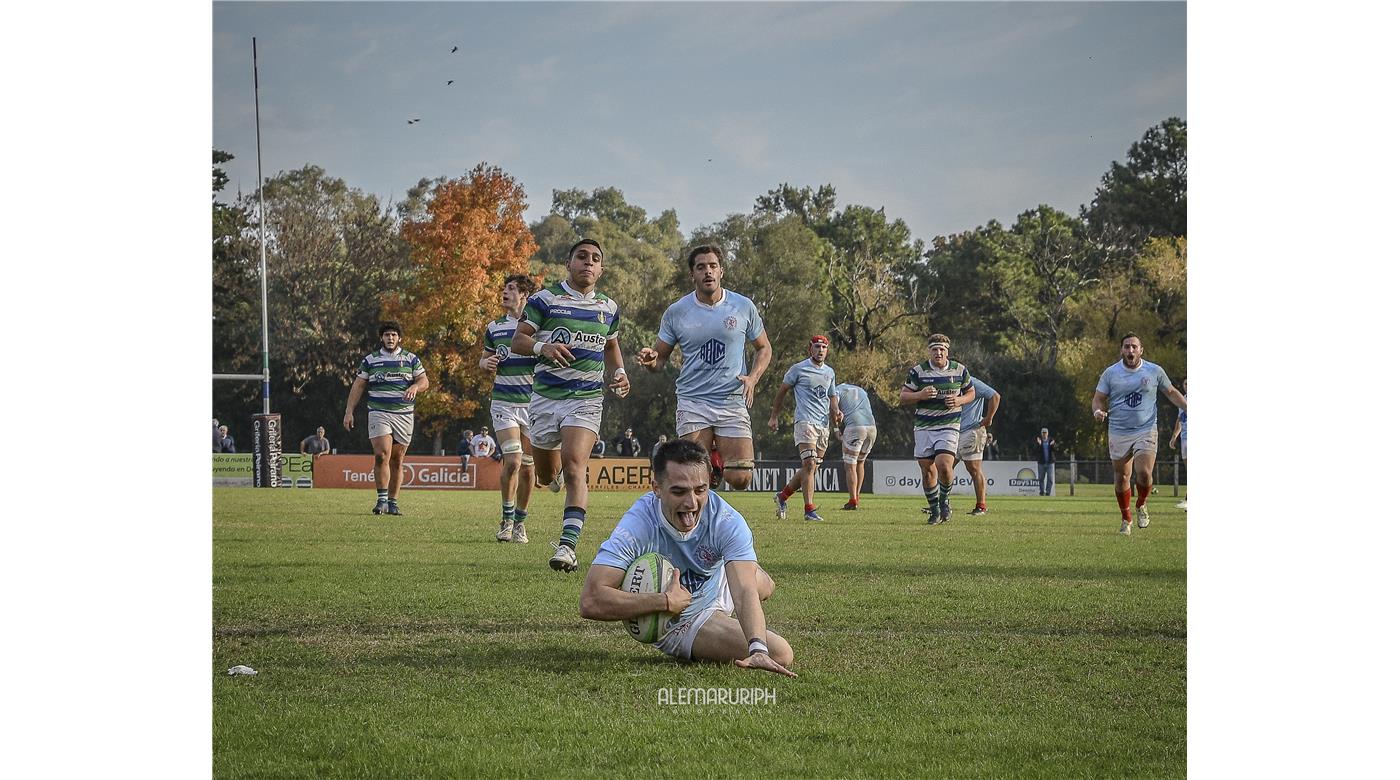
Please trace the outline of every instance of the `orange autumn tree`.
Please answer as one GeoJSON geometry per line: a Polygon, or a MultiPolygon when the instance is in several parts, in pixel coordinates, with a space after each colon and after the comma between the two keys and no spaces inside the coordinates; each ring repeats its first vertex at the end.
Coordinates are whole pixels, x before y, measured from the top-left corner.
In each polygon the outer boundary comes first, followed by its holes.
{"type": "Polygon", "coordinates": [[[430,391],[418,396],[416,411],[423,430],[434,436],[434,450],[440,449],[444,430],[465,422],[488,400],[493,377],[478,367],[485,324],[500,316],[500,290],[507,275],[527,272],[529,258],[538,248],[525,221],[526,200],[523,187],[499,168],[482,162],[461,178],[439,181],[430,192],[421,217],[404,223],[400,232],[408,247],[416,279],[402,294],[385,296],[382,309],[386,319],[396,319],[404,330],[404,347],[420,355],[430,381],[430,391]]]}

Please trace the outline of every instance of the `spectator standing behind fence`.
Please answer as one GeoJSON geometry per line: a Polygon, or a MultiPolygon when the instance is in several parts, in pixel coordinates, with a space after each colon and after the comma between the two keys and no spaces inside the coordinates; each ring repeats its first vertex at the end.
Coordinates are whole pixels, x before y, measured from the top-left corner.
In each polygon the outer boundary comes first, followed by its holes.
{"type": "Polygon", "coordinates": [[[665,434],[661,434],[651,449],[651,457],[654,459],[657,452],[662,445],[666,443],[668,439],[665,434]]]}
{"type": "Polygon", "coordinates": [[[314,435],[309,436],[303,439],[300,444],[300,454],[313,456],[330,452],[331,446],[329,441],[325,434],[325,428],[318,426],[314,435]]]}
{"type": "Polygon", "coordinates": [[[221,447],[223,434],[221,432],[219,422],[216,417],[213,420],[213,452],[217,453],[221,452],[221,447]]]}
{"type": "Polygon", "coordinates": [[[221,425],[218,430],[220,435],[219,452],[224,453],[235,453],[237,452],[234,440],[229,434],[227,425],[221,425]]]}
{"type": "Polygon", "coordinates": [[[639,457],[642,450],[640,442],[633,434],[633,429],[627,428],[624,433],[616,438],[614,444],[614,449],[619,457],[639,457]]]}
{"type": "Polygon", "coordinates": [[[1042,428],[1036,440],[1038,455],[1038,466],[1040,486],[1039,496],[1048,496],[1052,494],[1054,483],[1054,451],[1057,446],[1055,440],[1051,437],[1047,428],[1042,428]]]}
{"type": "Polygon", "coordinates": [[[988,429],[986,445],[984,452],[984,460],[990,461],[996,458],[997,442],[992,432],[988,429]]]}
{"type": "Polygon", "coordinates": [[[463,430],[455,451],[461,462],[461,472],[466,474],[469,460],[472,455],[472,439],[470,430],[463,430]]]}

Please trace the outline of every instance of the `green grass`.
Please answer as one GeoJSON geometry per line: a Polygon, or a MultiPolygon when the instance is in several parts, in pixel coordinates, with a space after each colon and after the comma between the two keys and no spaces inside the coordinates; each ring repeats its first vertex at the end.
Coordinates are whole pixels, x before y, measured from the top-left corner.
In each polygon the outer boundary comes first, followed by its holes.
{"type": "MultiPolygon", "coordinates": [[[[844,498],[824,493],[825,525],[775,520],[767,494],[741,494],[732,502],[749,518],[760,560],[779,586],[765,608],[769,625],[794,645],[796,680],[711,664],[682,664],[628,638],[619,625],[582,621],[576,611],[583,571],[567,576],[546,568],[562,507],[559,496],[543,492],[533,505],[528,546],[494,542],[497,493],[405,491],[401,519],[371,516],[372,491],[215,489],[213,525],[213,765],[215,777],[317,777],[612,776],[836,777],[1184,776],[1186,768],[1186,522],[1167,489],[1154,499],[1152,525],[1121,538],[1110,488],[1095,486],[1072,498],[992,498],[988,517],[968,518],[969,498],[955,498],[953,523],[927,527],[916,498],[863,497],[859,513],[835,512],[844,498]],[[756,686],[776,690],[777,703],[751,706],[659,706],[657,688],[756,686]],[[256,677],[227,677],[222,672],[239,663],[258,669],[256,677]]],[[[579,552],[585,566],[635,494],[595,493],[579,552]]]]}

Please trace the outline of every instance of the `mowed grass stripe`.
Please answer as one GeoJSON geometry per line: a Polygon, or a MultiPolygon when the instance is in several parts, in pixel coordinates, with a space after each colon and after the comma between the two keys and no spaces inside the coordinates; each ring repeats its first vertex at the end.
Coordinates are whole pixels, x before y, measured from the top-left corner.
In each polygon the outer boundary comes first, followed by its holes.
{"type": "MultiPolygon", "coordinates": [[[[560,495],[538,493],[532,505],[529,546],[494,542],[499,506],[494,493],[405,492],[403,518],[371,517],[372,491],[215,489],[214,501],[214,770],[218,777],[413,777],[602,775],[645,772],[664,777],[716,773],[734,776],[1179,776],[1185,773],[1186,588],[1184,515],[1167,496],[1152,501],[1153,525],[1120,538],[1111,491],[1094,496],[990,500],[992,514],[929,528],[915,498],[864,497],[859,512],[829,512],[826,524],[776,520],[766,494],[738,494],[732,500],[750,521],[761,561],[779,585],[766,610],[771,626],[794,644],[798,679],[788,680],[723,666],[678,663],[628,638],[621,626],[579,620],[576,605],[583,572],[562,576],[545,566],[563,507],[560,495]],[[657,705],[657,688],[755,687],[775,690],[777,704],[746,707],[665,707],[657,705]],[[240,662],[260,670],[257,677],[227,678],[221,672],[240,662]]],[[[585,565],[635,495],[595,492],[579,550],[585,565]]],[[[824,493],[818,503],[837,506],[845,498],[824,493]]],[[[970,499],[953,499],[956,513],[970,509],[970,499]]]]}

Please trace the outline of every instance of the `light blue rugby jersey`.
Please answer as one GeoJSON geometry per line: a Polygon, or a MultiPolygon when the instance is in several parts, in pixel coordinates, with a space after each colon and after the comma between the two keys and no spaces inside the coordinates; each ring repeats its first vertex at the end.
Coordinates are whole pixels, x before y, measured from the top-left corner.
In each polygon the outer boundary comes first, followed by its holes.
{"type": "MultiPolygon", "coordinates": [[[[700,594],[724,564],[730,561],[757,561],[751,532],[741,515],[718,494],[712,491],[696,527],[685,540],[679,540],[679,534],[663,517],[659,499],[654,492],[647,492],[624,514],[609,537],[600,547],[592,563],[626,570],[638,557],[649,552],[658,552],[680,571],[680,583],[693,594],[700,594]]],[[[719,594],[706,591],[705,600],[711,600],[719,594]]],[[[703,601],[699,596],[694,595],[693,602],[703,601]]]]}
{"type": "Polygon", "coordinates": [[[1137,370],[1126,369],[1121,360],[1107,367],[1100,377],[1096,390],[1108,395],[1108,432],[1115,435],[1131,435],[1143,433],[1155,427],[1157,420],[1157,393],[1169,389],[1171,384],[1164,370],[1156,364],[1143,360],[1137,370]]]}
{"type": "Polygon", "coordinates": [[[839,407],[843,415],[843,426],[875,426],[876,424],[868,394],[864,388],[848,383],[844,383],[836,386],[836,390],[839,400],[839,407]]]}
{"type": "Polygon", "coordinates": [[[976,394],[973,401],[962,407],[961,413],[960,430],[967,431],[978,427],[984,415],[985,400],[996,394],[995,389],[973,376],[971,382],[976,394]]]}
{"type": "Polygon", "coordinates": [[[836,395],[836,385],[834,369],[827,363],[818,368],[809,358],[790,367],[784,376],[783,384],[792,386],[796,404],[794,422],[809,422],[820,427],[828,427],[830,411],[828,399],[836,395]]]}
{"type": "Polygon", "coordinates": [[[723,290],[721,300],[712,306],[699,302],[694,292],[673,303],[662,316],[657,339],[669,345],[679,345],[683,360],[676,386],[677,396],[719,405],[743,404],[743,386],[735,377],[747,373],[745,346],[763,333],[764,325],[756,307],[750,299],[732,291],[723,290]]]}

